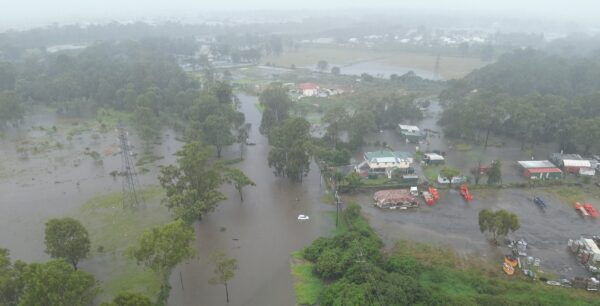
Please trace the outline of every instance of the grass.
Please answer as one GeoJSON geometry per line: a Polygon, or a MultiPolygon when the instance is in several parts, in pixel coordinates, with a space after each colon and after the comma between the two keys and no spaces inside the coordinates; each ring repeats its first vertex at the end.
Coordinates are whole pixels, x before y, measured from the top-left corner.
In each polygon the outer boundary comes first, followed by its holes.
{"type": "Polygon", "coordinates": [[[389,179],[386,177],[378,177],[380,178],[372,179],[366,179],[362,180],[362,183],[365,185],[382,185],[388,182],[389,179]]]}
{"type": "Polygon", "coordinates": [[[313,274],[313,270],[314,264],[306,260],[302,259],[301,251],[296,251],[291,254],[291,272],[295,280],[294,287],[297,305],[315,305],[317,302],[319,297],[324,289],[324,284],[318,277],[313,274]]]}
{"type": "Polygon", "coordinates": [[[119,292],[128,290],[137,291],[151,297],[157,296],[160,286],[160,277],[151,271],[139,266],[125,255],[126,249],[135,244],[144,230],[170,221],[170,216],[166,207],[160,204],[160,200],[164,194],[162,189],[158,187],[149,187],[141,191],[146,203],[145,207],[141,207],[136,210],[122,209],[122,194],[118,192],[95,196],[87,201],[77,213],[77,217],[86,227],[89,232],[92,243],[92,255],[90,261],[91,263],[102,261],[103,269],[94,276],[101,281],[102,294],[99,298],[103,301],[110,299],[119,292]]]}
{"type": "Polygon", "coordinates": [[[469,144],[461,143],[457,143],[459,144],[454,145],[454,149],[461,152],[464,152],[472,150],[472,146],[469,144]]]}
{"type": "MultiPolygon", "coordinates": [[[[356,48],[343,48],[335,46],[327,46],[323,47],[307,47],[299,49],[297,52],[291,52],[285,53],[279,56],[269,56],[264,58],[263,62],[272,64],[283,67],[289,67],[293,64],[299,67],[311,67],[315,66],[319,60],[325,60],[329,62],[330,66],[339,65],[343,74],[344,72],[343,66],[355,63],[369,61],[382,60],[384,65],[421,69],[431,71],[435,70],[436,56],[426,54],[410,52],[393,52],[356,48]]],[[[444,79],[459,78],[464,76],[475,69],[480,68],[487,64],[475,58],[469,58],[446,56],[440,57],[439,73],[444,79]]]]}
{"type": "Polygon", "coordinates": [[[437,178],[442,168],[442,166],[427,166],[423,167],[423,175],[431,182],[437,182],[437,178]]]}
{"type": "Polygon", "coordinates": [[[585,196],[581,188],[566,186],[560,186],[562,187],[550,188],[548,190],[549,192],[556,196],[559,200],[565,204],[569,205],[573,205],[573,203],[577,202],[581,202],[585,201],[585,196]]]}

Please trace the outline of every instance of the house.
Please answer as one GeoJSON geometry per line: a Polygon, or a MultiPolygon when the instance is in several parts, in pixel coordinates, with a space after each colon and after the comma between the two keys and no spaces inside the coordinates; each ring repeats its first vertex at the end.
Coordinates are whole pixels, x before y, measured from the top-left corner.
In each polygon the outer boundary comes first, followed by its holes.
{"type": "Polygon", "coordinates": [[[547,160],[534,160],[530,161],[517,161],[523,170],[522,175],[529,179],[562,179],[562,171],[554,165],[554,164],[547,160]]]}
{"type": "Polygon", "coordinates": [[[445,163],[445,160],[443,156],[435,153],[424,153],[423,156],[423,161],[428,164],[431,165],[441,165],[445,163]]]}
{"type": "Polygon", "coordinates": [[[424,135],[417,126],[409,125],[405,125],[399,124],[398,127],[398,132],[405,138],[407,142],[413,143],[417,143],[424,138],[424,135]]]}
{"type": "Polygon", "coordinates": [[[411,154],[407,152],[397,152],[386,150],[381,151],[367,152],[364,153],[364,161],[360,164],[356,166],[356,171],[360,173],[364,176],[377,175],[385,175],[389,177],[394,169],[406,170],[407,173],[413,160],[413,158],[411,154]]]}
{"type": "Polygon", "coordinates": [[[302,83],[297,85],[298,91],[303,95],[301,96],[308,97],[317,96],[319,92],[319,86],[313,83],[302,83]]]}
{"type": "Polygon", "coordinates": [[[410,193],[410,191],[406,189],[395,189],[391,190],[382,190],[375,192],[373,198],[377,207],[383,208],[394,209],[399,208],[403,209],[413,207],[417,207],[419,203],[416,197],[410,193]]]}

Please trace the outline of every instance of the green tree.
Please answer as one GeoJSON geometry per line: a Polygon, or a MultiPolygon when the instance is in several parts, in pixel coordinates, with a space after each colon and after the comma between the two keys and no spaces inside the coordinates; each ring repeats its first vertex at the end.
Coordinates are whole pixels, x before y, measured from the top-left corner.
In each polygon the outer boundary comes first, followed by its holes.
{"type": "Polygon", "coordinates": [[[23,279],[23,272],[26,266],[25,262],[17,261],[11,263],[8,249],[0,249],[0,305],[13,306],[18,305],[19,299],[24,288],[23,279]]]}
{"type": "Polygon", "coordinates": [[[334,66],[333,68],[332,66],[331,72],[333,75],[338,76],[342,73],[341,72],[340,67],[336,66],[334,66]]]}
{"type": "Polygon", "coordinates": [[[212,254],[210,258],[211,262],[215,265],[214,272],[214,276],[209,279],[209,283],[213,285],[223,284],[225,286],[226,296],[226,300],[229,304],[228,283],[234,276],[235,272],[238,268],[237,264],[237,260],[233,258],[229,258],[222,252],[217,252],[212,254]]]}
{"type": "Polygon", "coordinates": [[[41,263],[33,263],[24,268],[23,277],[24,288],[19,301],[18,305],[50,305],[79,306],[90,305],[99,292],[99,288],[97,282],[91,274],[75,269],[63,260],[59,259],[40,264],[41,263]]]}
{"type": "Polygon", "coordinates": [[[494,212],[487,209],[484,209],[479,212],[479,225],[481,233],[488,232],[493,233],[493,240],[497,243],[497,237],[506,235],[510,232],[514,232],[520,228],[517,214],[512,213],[505,210],[501,210],[494,212]]]}
{"type": "Polygon", "coordinates": [[[79,221],[72,218],[64,218],[60,219],[52,219],[47,222],[45,226],[45,241],[46,251],[52,258],[63,258],[73,265],[73,269],[77,269],[77,265],[80,260],[88,257],[91,243],[89,239],[87,230],[85,228],[79,221]]]}
{"type": "Polygon", "coordinates": [[[501,168],[501,164],[500,161],[494,161],[491,166],[487,174],[488,175],[487,182],[488,185],[497,184],[502,182],[501,168]]]}
{"type": "Polygon", "coordinates": [[[317,63],[317,69],[321,71],[323,71],[327,70],[327,69],[329,65],[327,61],[323,60],[319,60],[317,63]]]}
{"type": "Polygon", "coordinates": [[[268,156],[268,161],[269,167],[275,168],[275,175],[284,175],[295,181],[301,181],[309,170],[311,146],[310,139],[310,124],[304,118],[291,118],[283,122],[282,126],[273,130],[269,136],[269,142],[273,146],[268,156]]]}
{"type": "Polygon", "coordinates": [[[255,183],[244,174],[241,170],[233,168],[229,169],[227,169],[226,178],[229,182],[233,184],[235,188],[238,192],[239,193],[241,202],[245,201],[244,200],[243,195],[243,188],[247,186],[255,186],[255,183]]]}
{"type": "Polygon", "coordinates": [[[125,292],[121,292],[115,296],[111,302],[103,303],[102,302],[101,306],[152,306],[153,304],[151,300],[146,296],[140,293],[134,292],[125,292]]]}
{"type": "Polygon", "coordinates": [[[349,116],[347,112],[345,107],[341,105],[337,105],[325,112],[324,116],[321,119],[322,123],[327,124],[327,133],[326,138],[332,141],[334,147],[336,147],[338,142],[339,134],[346,126],[348,124],[349,116]]]}
{"type": "Polygon", "coordinates": [[[356,111],[351,117],[349,121],[352,123],[348,127],[350,139],[350,143],[353,148],[357,148],[361,147],[364,143],[364,138],[367,134],[372,132],[376,130],[377,128],[375,117],[375,115],[372,110],[356,111]]]}
{"type": "Polygon", "coordinates": [[[237,141],[240,145],[240,159],[244,160],[244,151],[246,147],[248,138],[249,138],[249,134],[251,127],[251,123],[246,123],[239,128],[238,127],[237,137],[237,141]]]}
{"type": "Polygon", "coordinates": [[[15,92],[13,91],[0,91],[0,130],[4,128],[8,124],[17,125],[24,118],[25,111],[15,92]]]}
{"type": "Polygon", "coordinates": [[[226,198],[218,189],[223,181],[222,174],[222,166],[217,163],[211,162],[210,157],[212,153],[211,147],[206,146],[199,142],[191,142],[184,145],[182,149],[176,153],[178,165],[170,165],[162,168],[159,177],[159,181],[161,185],[166,191],[166,206],[173,211],[176,217],[180,218],[190,223],[201,219],[203,215],[210,211],[214,210],[218,203],[226,198]]]}
{"type": "Polygon", "coordinates": [[[141,236],[137,245],[129,248],[128,252],[130,256],[136,260],[138,264],[142,264],[157,273],[162,279],[161,289],[159,301],[166,302],[170,289],[168,278],[173,268],[184,260],[190,259],[195,256],[195,250],[191,244],[195,238],[193,229],[180,219],[168,223],[145,231],[141,236]]]}
{"type": "Polygon", "coordinates": [[[265,106],[260,128],[260,132],[264,134],[268,134],[272,128],[276,127],[286,119],[288,118],[288,113],[291,106],[291,100],[288,93],[288,90],[280,85],[271,85],[260,94],[259,99],[260,103],[265,106]]]}
{"type": "Polygon", "coordinates": [[[460,171],[457,169],[449,167],[443,167],[440,171],[440,175],[443,179],[444,178],[449,181],[449,186],[453,185],[452,184],[452,179],[460,174],[460,171]]]}
{"type": "Polygon", "coordinates": [[[355,191],[363,184],[362,179],[358,173],[356,172],[352,172],[346,176],[345,179],[348,184],[348,186],[351,191],[355,191]]]}
{"type": "Polygon", "coordinates": [[[233,144],[235,139],[231,132],[231,128],[229,123],[227,119],[221,116],[215,115],[209,115],[206,120],[202,125],[203,129],[203,134],[207,143],[215,146],[217,151],[217,157],[220,158],[222,149],[225,146],[233,144]]]}

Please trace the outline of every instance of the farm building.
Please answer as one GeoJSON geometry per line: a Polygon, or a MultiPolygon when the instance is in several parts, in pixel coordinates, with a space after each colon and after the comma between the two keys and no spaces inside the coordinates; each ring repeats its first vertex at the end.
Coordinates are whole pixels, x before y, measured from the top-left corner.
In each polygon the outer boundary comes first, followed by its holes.
{"type": "Polygon", "coordinates": [[[364,154],[364,161],[356,167],[356,171],[364,175],[386,175],[394,169],[398,169],[408,171],[413,160],[412,155],[406,152],[382,151],[366,152],[364,154]]]}
{"type": "Polygon", "coordinates": [[[562,171],[554,165],[554,164],[547,160],[538,160],[536,161],[519,161],[518,163],[523,170],[522,175],[527,178],[532,179],[562,179],[562,171]]]}
{"type": "Polygon", "coordinates": [[[423,161],[428,164],[431,165],[440,165],[445,163],[445,160],[443,156],[435,153],[424,153],[423,156],[423,161]]]}

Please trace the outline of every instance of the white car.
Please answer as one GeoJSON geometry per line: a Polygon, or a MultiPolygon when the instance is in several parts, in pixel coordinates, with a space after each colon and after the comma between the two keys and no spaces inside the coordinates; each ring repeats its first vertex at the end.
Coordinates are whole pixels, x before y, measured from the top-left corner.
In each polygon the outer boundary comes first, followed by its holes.
{"type": "Polygon", "coordinates": [[[298,220],[309,220],[309,216],[305,215],[300,214],[302,215],[298,215],[298,220]]]}

